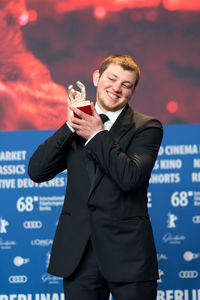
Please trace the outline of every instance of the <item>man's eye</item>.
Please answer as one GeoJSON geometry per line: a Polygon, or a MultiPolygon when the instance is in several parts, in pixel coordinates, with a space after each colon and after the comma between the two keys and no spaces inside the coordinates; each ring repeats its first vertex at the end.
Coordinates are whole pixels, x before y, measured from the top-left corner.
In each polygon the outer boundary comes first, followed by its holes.
{"type": "Polygon", "coordinates": [[[112,78],[108,77],[109,80],[114,81],[114,78],[112,78]]]}
{"type": "Polygon", "coordinates": [[[127,85],[128,84],[123,84],[124,87],[128,89],[131,89],[131,86],[127,85]]]}

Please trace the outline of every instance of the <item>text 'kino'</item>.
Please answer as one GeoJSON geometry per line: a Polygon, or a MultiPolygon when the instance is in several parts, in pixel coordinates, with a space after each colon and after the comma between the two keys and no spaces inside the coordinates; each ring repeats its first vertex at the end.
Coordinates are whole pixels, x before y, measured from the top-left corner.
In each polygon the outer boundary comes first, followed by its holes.
{"type": "Polygon", "coordinates": [[[160,160],[160,169],[180,169],[182,166],[182,161],[179,159],[171,159],[167,160],[167,159],[165,160],[160,160]]]}

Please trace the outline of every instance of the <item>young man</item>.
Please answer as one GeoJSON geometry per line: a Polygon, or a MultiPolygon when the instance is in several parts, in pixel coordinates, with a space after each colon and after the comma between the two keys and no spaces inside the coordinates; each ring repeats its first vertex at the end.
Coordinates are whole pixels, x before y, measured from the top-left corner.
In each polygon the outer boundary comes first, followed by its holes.
{"type": "Polygon", "coordinates": [[[66,300],[108,300],[110,291],[115,300],[156,300],[158,270],[153,235],[147,209],[147,191],[150,175],[156,159],[163,133],[161,123],[153,118],[133,111],[128,104],[139,80],[140,72],[138,65],[132,57],[122,54],[117,54],[109,57],[104,61],[99,69],[93,73],[93,81],[97,89],[96,106],[92,105],[92,116],[88,115],[76,108],[68,105],[68,121],[55,134],[38,147],[31,159],[29,165],[29,174],[33,181],[40,182],[49,180],[64,169],[68,169],[68,181],[65,199],[54,240],[48,272],[54,275],[63,277],[64,288],[66,300]],[[104,114],[104,121],[104,125],[99,114],[104,114]],[[75,112],[80,118],[74,117],[75,112]]]}

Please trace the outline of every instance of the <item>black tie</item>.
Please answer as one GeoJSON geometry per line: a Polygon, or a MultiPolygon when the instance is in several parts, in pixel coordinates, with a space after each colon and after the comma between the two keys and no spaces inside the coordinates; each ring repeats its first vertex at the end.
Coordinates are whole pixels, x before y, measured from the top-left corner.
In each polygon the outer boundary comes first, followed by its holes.
{"type": "Polygon", "coordinates": [[[102,114],[99,115],[103,123],[103,124],[109,120],[110,119],[106,116],[108,115],[102,114]]]}

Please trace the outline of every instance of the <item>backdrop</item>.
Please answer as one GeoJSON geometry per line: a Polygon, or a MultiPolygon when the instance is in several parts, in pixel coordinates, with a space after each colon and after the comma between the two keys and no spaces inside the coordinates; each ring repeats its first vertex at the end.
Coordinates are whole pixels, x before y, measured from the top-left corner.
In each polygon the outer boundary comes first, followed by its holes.
{"type": "Polygon", "coordinates": [[[92,72],[97,69],[104,58],[113,53],[126,53],[134,56],[141,69],[141,79],[130,105],[136,110],[157,117],[165,124],[193,123],[193,125],[166,125],[163,143],[151,179],[149,191],[149,211],[153,225],[158,253],[160,275],[158,300],[200,300],[199,272],[200,256],[200,244],[198,235],[200,223],[200,191],[199,124],[200,63],[199,59],[200,47],[200,0],[42,0],[0,0],[0,172],[0,300],[64,300],[61,285],[61,279],[47,275],[46,269],[49,259],[51,245],[64,195],[67,176],[66,171],[50,182],[38,185],[29,180],[27,173],[27,163],[36,146],[40,143],[66,120],[67,86],[81,80],[86,86],[88,99],[95,102],[95,90],[92,83],[92,72]]]}
{"type": "MultiPolygon", "coordinates": [[[[37,184],[31,181],[27,174],[27,166],[30,157],[37,146],[53,133],[50,131],[35,131],[0,132],[1,145],[0,158],[0,268],[0,300],[63,300],[62,289],[62,279],[47,274],[46,269],[48,264],[52,242],[64,197],[67,175],[65,171],[49,182],[37,184]]],[[[164,129],[164,139],[151,177],[148,198],[148,206],[154,232],[158,256],[160,279],[158,283],[158,300],[200,300],[200,244],[199,239],[200,217],[200,146],[199,139],[200,125],[166,125],[164,129]]]]}
{"type": "Polygon", "coordinates": [[[91,79],[93,71],[97,69],[104,58],[113,53],[126,53],[134,56],[141,68],[141,80],[131,103],[135,110],[157,117],[164,123],[199,123],[200,65],[199,55],[200,51],[200,0],[68,0],[0,0],[0,107],[0,130],[39,129],[55,129],[66,119],[66,88],[70,83],[75,84],[78,79],[87,86],[87,99],[95,100],[95,91],[91,79]]]}

